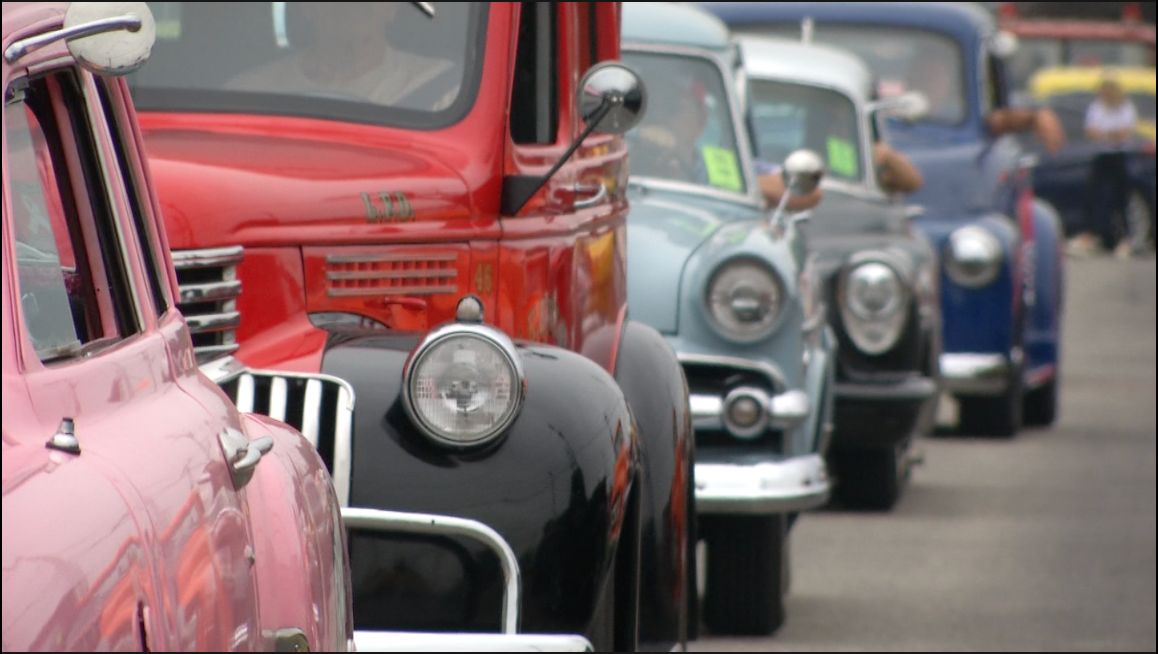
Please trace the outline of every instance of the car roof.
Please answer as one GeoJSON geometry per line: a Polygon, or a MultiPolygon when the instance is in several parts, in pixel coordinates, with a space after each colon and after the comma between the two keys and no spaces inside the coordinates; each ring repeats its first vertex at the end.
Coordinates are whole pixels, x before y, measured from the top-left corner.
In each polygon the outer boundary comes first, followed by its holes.
{"type": "Polygon", "coordinates": [[[626,42],[692,46],[720,52],[727,50],[730,46],[730,34],[728,28],[719,18],[697,7],[687,4],[640,2],[625,2],[622,6],[621,41],[626,42]]]}
{"type": "Polygon", "coordinates": [[[963,41],[979,34],[986,36],[996,31],[995,19],[983,8],[972,3],[928,2],[882,2],[866,3],[844,2],[714,2],[702,3],[703,7],[721,18],[730,26],[757,25],[762,23],[796,21],[807,16],[819,23],[839,23],[874,24],[929,29],[951,34],[963,41]]]}
{"type": "Polygon", "coordinates": [[[1154,94],[1156,85],[1155,77],[1156,71],[1154,67],[1052,67],[1039,70],[1030,78],[1029,87],[1033,95],[1039,98],[1055,94],[1077,92],[1096,92],[1103,79],[1110,78],[1116,79],[1126,92],[1146,92],[1154,94]]]}
{"type": "Polygon", "coordinates": [[[868,101],[873,87],[873,75],[869,68],[854,54],[832,46],[763,37],[741,36],[736,39],[740,46],[745,67],[750,79],[773,79],[834,88],[851,98],[858,105],[868,101]]]}

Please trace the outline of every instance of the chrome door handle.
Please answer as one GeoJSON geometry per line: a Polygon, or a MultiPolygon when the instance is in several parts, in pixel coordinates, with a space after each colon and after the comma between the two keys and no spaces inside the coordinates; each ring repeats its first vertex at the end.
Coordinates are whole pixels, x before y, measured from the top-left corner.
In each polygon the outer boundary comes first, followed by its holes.
{"type": "Polygon", "coordinates": [[[274,442],[271,436],[262,437],[251,441],[247,439],[243,433],[233,428],[228,428],[219,433],[219,441],[228,466],[235,489],[240,490],[249,482],[257,465],[263,456],[273,448],[274,442]]]}
{"type": "Polygon", "coordinates": [[[608,194],[606,186],[601,183],[594,185],[575,185],[573,190],[576,196],[573,206],[579,209],[592,207],[599,204],[605,200],[608,194]],[[586,196],[581,199],[578,196],[586,196]]]}

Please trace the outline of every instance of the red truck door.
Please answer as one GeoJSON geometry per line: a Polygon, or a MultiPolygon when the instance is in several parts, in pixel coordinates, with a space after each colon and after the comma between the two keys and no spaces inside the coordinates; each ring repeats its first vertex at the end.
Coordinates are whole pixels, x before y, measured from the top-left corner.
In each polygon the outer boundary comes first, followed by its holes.
{"type": "MultiPolygon", "coordinates": [[[[626,149],[622,137],[598,134],[589,136],[577,152],[515,216],[504,216],[500,263],[502,284],[520,285],[501,292],[499,325],[509,326],[516,336],[557,344],[579,351],[607,367],[626,299],[624,225],[626,210],[626,149]]],[[[521,3],[512,88],[506,175],[542,175],[552,166],[585,127],[575,108],[579,79],[593,64],[618,56],[618,3],[521,3]]]]}

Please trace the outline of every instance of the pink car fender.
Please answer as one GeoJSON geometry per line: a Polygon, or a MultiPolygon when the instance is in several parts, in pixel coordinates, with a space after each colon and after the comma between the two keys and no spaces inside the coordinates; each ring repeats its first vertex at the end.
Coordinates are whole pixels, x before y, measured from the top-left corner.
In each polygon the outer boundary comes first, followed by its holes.
{"type": "Polygon", "coordinates": [[[344,531],[329,474],[312,445],[297,432],[274,420],[254,414],[243,414],[243,426],[250,441],[267,436],[274,439],[274,449],[265,455],[244,492],[250,513],[263,631],[280,643],[293,644],[303,638],[311,651],[344,651],[352,634],[351,590],[346,581],[349,575],[344,531]]]}

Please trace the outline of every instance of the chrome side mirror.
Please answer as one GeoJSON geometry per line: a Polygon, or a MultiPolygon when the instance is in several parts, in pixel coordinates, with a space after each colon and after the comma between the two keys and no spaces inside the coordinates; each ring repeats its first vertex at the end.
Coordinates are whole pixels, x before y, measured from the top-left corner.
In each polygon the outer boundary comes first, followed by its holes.
{"type": "Polygon", "coordinates": [[[910,91],[900,95],[882,99],[874,102],[870,105],[870,110],[885,115],[899,118],[907,122],[915,122],[925,117],[929,113],[930,105],[927,95],[918,91],[910,91]]]}
{"type": "Polygon", "coordinates": [[[1019,42],[1017,36],[1011,32],[1002,30],[992,35],[989,39],[989,47],[992,54],[998,58],[1003,59],[1011,57],[1017,50],[1019,46],[1019,42]]]}
{"type": "Polygon", "coordinates": [[[637,125],[641,120],[646,109],[646,92],[643,82],[634,71],[620,63],[604,62],[590,68],[580,81],[578,102],[579,112],[587,126],[597,132],[611,134],[623,134],[637,125]]]}
{"type": "Polygon", "coordinates": [[[123,2],[91,3],[75,2],[70,4],[65,16],[64,25],[66,31],[88,25],[108,25],[106,30],[68,40],[68,47],[71,54],[84,68],[97,75],[125,75],[138,69],[147,62],[155,39],[155,26],[152,14],[147,4],[142,2],[123,2]]]}
{"type": "Polygon", "coordinates": [[[66,11],[61,29],[39,34],[13,42],[4,51],[4,58],[10,65],[32,51],[63,39],[67,42],[70,53],[84,68],[97,75],[125,75],[138,69],[147,61],[155,38],[155,26],[152,14],[145,2],[97,2],[93,3],[71,3],[66,11]]]}
{"type": "Polygon", "coordinates": [[[784,171],[786,183],[790,193],[797,196],[808,195],[815,191],[819,185],[824,173],[824,162],[815,152],[804,149],[792,152],[784,162],[784,171]]]}

